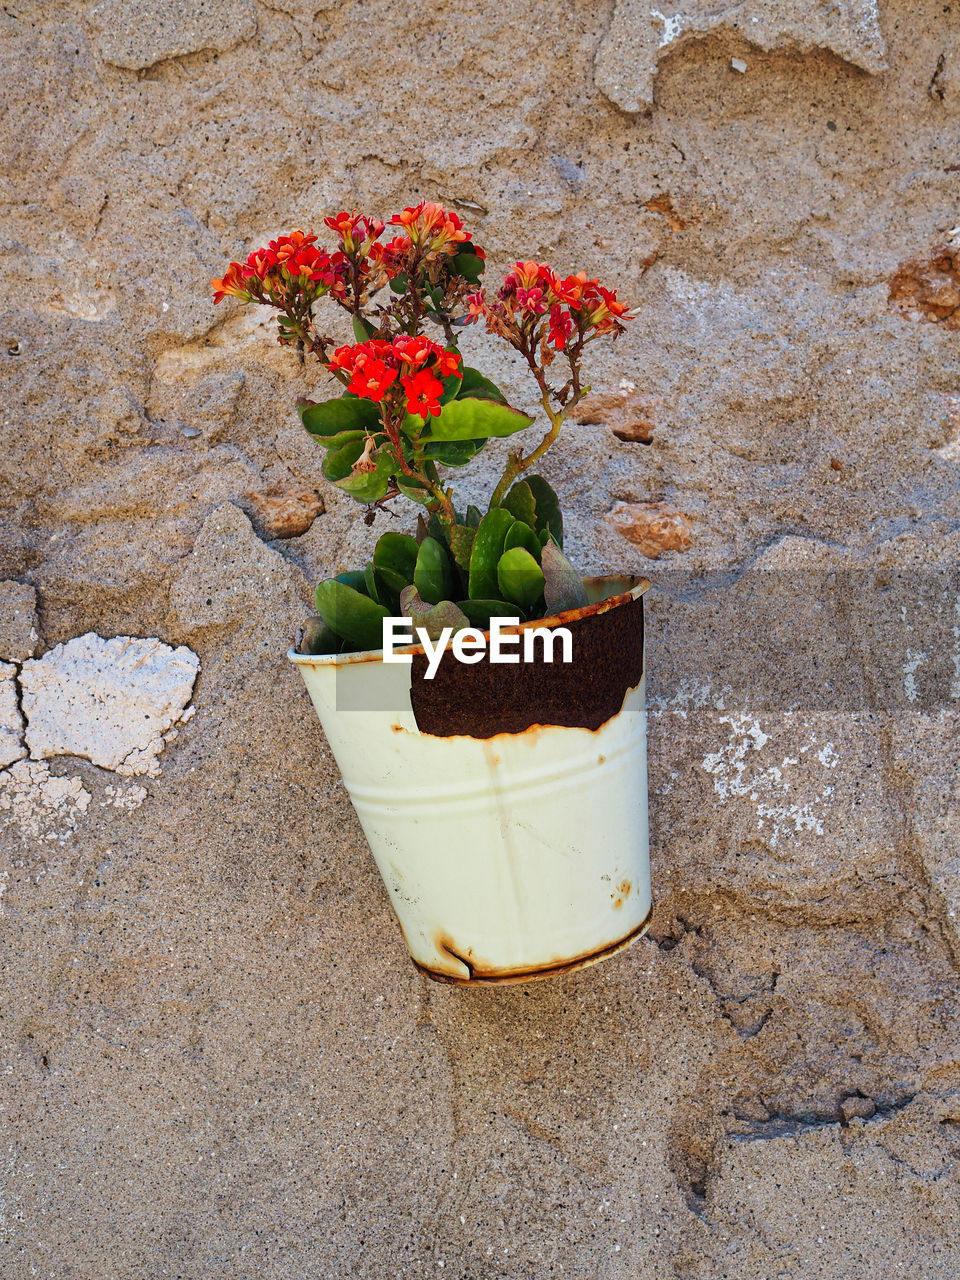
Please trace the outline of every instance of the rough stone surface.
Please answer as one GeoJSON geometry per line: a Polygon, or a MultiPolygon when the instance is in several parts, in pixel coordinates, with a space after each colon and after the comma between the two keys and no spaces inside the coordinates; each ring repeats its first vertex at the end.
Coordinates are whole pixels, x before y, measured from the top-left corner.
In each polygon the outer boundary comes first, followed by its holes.
{"type": "Polygon", "coordinates": [[[88,17],[97,34],[96,49],[105,62],[127,69],[146,69],[164,60],[202,52],[223,53],[253,36],[257,29],[256,6],[249,0],[100,0],[88,8],[88,17]]]}
{"type": "Polygon", "coordinates": [[[0,660],[4,659],[10,662],[21,662],[35,654],[39,643],[38,624],[36,613],[36,592],[31,586],[13,581],[0,582],[0,660]]]}
{"type": "MultiPolygon", "coordinates": [[[[596,82],[612,101],[626,111],[635,112],[654,101],[654,80],[662,57],[687,41],[721,31],[765,51],[789,48],[804,52],[816,49],[826,50],[872,74],[886,69],[885,48],[876,0],[835,0],[829,4],[812,4],[807,0],[750,0],[718,8],[707,0],[690,0],[683,8],[666,13],[642,0],[617,0],[610,29],[596,56],[596,82]]],[[[743,74],[749,65],[742,59],[731,59],[731,68],[743,74]]]]}
{"type": "MultiPolygon", "coordinates": [[[[900,310],[913,313],[928,321],[942,324],[950,330],[960,330],[960,244],[946,246],[926,260],[913,260],[900,264],[890,283],[889,301],[900,310]]],[[[960,227],[955,232],[960,237],[960,227]]]]}
{"type": "MultiPolygon", "coordinates": [[[[960,220],[960,78],[956,4],[769,1],[646,9],[626,1],[409,7],[385,0],[87,4],[8,0],[0,14],[5,90],[0,123],[0,367],[0,577],[36,589],[41,654],[85,635],[149,637],[200,656],[193,717],[157,759],[160,774],[124,778],[83,757],[19,758],[0,770],[2,1279],[354,1280],[637,1280],[954,1280],[958,1258],[960,778],[960,349],[942,260],[960,220]],[[608,425],[574,424],[541,467],[564,499],[566,550],[584,572],[647,572],[653,921],[649,936],[623,956],[575,976],[503,991],[441,990],[415,973],[297,672],[284,656],[320,576],[362,564],[379,533],[414,523],[401,501],[367,528],[346,496],[324,487],[293,403],[326,394],[323,381],[276,346],[263,313],[210,304],[206,282],[267,237],[345,207],[388,213],[420,198],[455,202],[497,270],[522,254],[616,281],[640,316],[588,369],[592,396],[650,400],[652,443],[620,442],[608,425]],[[650,561],[604,517],[615,504],[664,503],[691,518],[693,544],[650,561]],[[327,509],[304,533],[266,545],[249,522],[247,492],[319,489],[327,509]]],[[[463,339],[473,364],[488,361],[517,404],[537,408],[521,367],[474,328],[463,339]]],[[[494,441],[462,481],[465,501],[482,501],[504,447],[494,441]]]]}
{"type": "Polygon", "coordinates": [[[324,510],[323,500],[315,490],[294,490],[273,489],[266,491],[247,490],[245,494],[255,528],[259,535],[268,539],[283,539],[301,536],[309,530],[314,521],[324,510]]]}
{"type": "Polygon", "coordinates": [[[76,638],[23,665],[20,676],[30,755],[37,761],[63,755],[79,756],[120,774],[160,774],[159,755],[176,730],[192,714],[187,707],[200,664],[196,654],[184,646],[175,649],[155,639],[140,639],[124,636],[105,639],[93,632],[76,638]]]}
{"type": "Polygon", "coordinates": [[[571,419],[584,425],[601,424],[609,425],[615,437],[621,441],[648,444],[652,441],[654,428],[654,406],[650,398],[637,393],[635,385],[623,379],[618,391],[589,395],[571,412],[571,419]]]}
{"type": "Polygon", "coordinates": [[[687,550],[691,546],[692,536],[691,522],[685,514],[663,502],[641,503],[617,502],[607,516],[607,520],[620,533],[636,545],[643,555],[656,560],[663,552],[687,550]]]}
{"type": "Polygon", "coordinates": [[[16,684],[17,668],[13,663],[0,663],[0,770],[27,755],[27,751],[23,741],[24,722],[19,702],[19,691],[16,684]]]}

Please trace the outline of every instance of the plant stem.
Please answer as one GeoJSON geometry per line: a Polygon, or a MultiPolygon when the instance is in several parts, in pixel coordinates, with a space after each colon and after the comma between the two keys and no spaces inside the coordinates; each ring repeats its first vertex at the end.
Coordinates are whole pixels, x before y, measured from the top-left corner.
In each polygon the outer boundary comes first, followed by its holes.
{"type": "Polygon", "coordinates": [[[567,410],[554,411],[550,402],[548,390],[542,385],[541,390],[541,403],[551,423],[551,427],[544,436],[540,443],[529,455],[523,456],[521,452],[510,453],[503,473],[491,496],[489,509],[499,506],[514,480],[547,452],[559,435],[567,410]]]}

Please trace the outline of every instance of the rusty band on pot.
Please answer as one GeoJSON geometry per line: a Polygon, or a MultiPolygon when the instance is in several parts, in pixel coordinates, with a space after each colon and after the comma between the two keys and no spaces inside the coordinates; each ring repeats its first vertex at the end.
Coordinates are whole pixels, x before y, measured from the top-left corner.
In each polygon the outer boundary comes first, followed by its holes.
{"type": "Polygon", "coordinates": [[[485,740],[501,733],[521,733],[536,725],[575,727],[596,730],[621,711],[627,692],[638,685],[643,675],[644,625],[643,596],[609,607],[614,601],[588,606],[551,623],[549,629],[566,626],[572,635],[572,662],[563,663],[556,652],[553,662],[490,663],[488,652],[475,664],[460,663],[447,649],[432,680],[425,680],[428,662],[424,653],[413,655],[410,700],[419,731],[439,737],[466,736],[485,740]]]}

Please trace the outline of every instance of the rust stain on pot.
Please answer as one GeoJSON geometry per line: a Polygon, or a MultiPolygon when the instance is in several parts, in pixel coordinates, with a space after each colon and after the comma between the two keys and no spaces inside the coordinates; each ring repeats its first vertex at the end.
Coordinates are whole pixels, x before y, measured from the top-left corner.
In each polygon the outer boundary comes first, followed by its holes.
{"type": "Polygon", "coordinates": [[[629,880],[625,879],[616,887],[615,892],[611,894],[614,909],[621,909],[633,886],[629,880]]]}
{"type": "Polygon", "coordinates": [[[521,627],[520,632],[539,626],[552,630],[560,625],[569,628],[572,638],[572,662],[492,664],[487,653],[474,665],[458,663],[449,652],[444,655],[432,680],[426,680],[427,658],[422,652],[413,654],[410,699],[417,725],[422,733],[440,737],[465,736],[486,740],[503,733],[524,734],[550,726],[577,727],[595,731],[621,711],[627,692],[638,685],[643,675],[644,616],[643,597],[624,592],[599,602],[521,627]]]}
{"type": "Polygon", "coordinates": [[[645,933],[652,919],[653,904],[641,924],[622,937],[598,949],[569,958],[552,960],[534,968],[497,968],[473,957],[472,949],[459,947],[449,935],[442,931],[435,933],[434,941],[439,952],[450,956],[458,965],[466,969],[468,977],[459,972],[455,974],[431,968],[411,957],[415,966],[433,980],[454,985],[510,984],[548,978],[572,972],[606,958],[628,947],[645,933]]]}

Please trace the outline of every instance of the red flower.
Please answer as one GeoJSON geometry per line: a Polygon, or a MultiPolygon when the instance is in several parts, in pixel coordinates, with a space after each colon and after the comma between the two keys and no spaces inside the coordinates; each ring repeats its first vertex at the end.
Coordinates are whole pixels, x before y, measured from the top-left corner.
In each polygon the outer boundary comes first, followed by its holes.
{"type": "Polygon", "coordinates": [[[462,359],[457,351],[442,349],[437,359],[437,369],[441,378],[457,376],[461,374],[462,359]]]}
{"type": "Polygon", "coordinates": [[[397,370],[389,367],[381,360],[371,358],[355,365],[347,390],[358,396],[379,403],[398,376],[397,370]]]}
{"type": "Polygon", "coordinates": [[[538,286],[530,289],[521,288],[517,290],[517,304],[520,309],[531,314],[544,314],[547,310],[547,302],[544,296],[544,290],[538,286]]]}
{"type": "Polygon", "coordinates": [[[337,233],[346,252],[351,255],[367,240],[375,241],[383,231],[385,225],[381,220],[369,218],[354,211],[352,213],[342,212],[324,219],[324,224],[337,233]]]}
{"type": "Polygon", "coordinates": [[[385,244],[377,240],[369,246],[368,259],[384,270],[389,278],[393,278],[403,270],[407,255],[411,247],[410,241],[402,236],[397,236],[385,244]]]}
{"type": "Polygon", "coordinates": [[[419,414],[424,417],[439,414],[439,401],[444,392],[442,379],[460,375],[462,359],[456,351],[448,350],[424,336],[401,336],[391,342],[383,339],[370,339],[362,343],[336,348],[329,360],[331,370],[343,370],[351,375],[347,390],[361,397],[379,403],[389,395],[393,405],[405,395],[407,412],[419,414]]]}
{"type": "Polygon", "coordinates": [[[210,284],[214,291],[214,305],[218,304],[226,296],[230,295],[236,297],[244,302],[249,302],[252,296],[245,285],[242,264],[235,262],[231,262],[222,279],[213,279],[210,284]]]}
{"type": "Polygon", "coordinates": [[[443,384],[430,370],[421,370],[411,376],[403,377],[402,383],[406,396],[406,412],[424,417],[440,415],[439,399],[443,393],[443,384]]]}
{"type": "Polygon", "coordinates": [[[442,349],[428,338],[421,336],[413,336],[409,337],[400,337],[394,340],[393,349],[399,359],[415,367],[419,367],[442,349]]]}
{"type": "Polygon", "coordinates": [[[584,288],[590,285],[595,285],[597,281],[590,281],[585,272],[581,272],[576,275],[571,275],[562,280],[556,279],[555,290],[558,300],[570,306],[579,308],[583,297],[584,288]]]}
{"type": "Polygon", "coordinates": [[[467,323],[471,323],[486,315],[488,310],[484,291],[482,289],[476,293],[467,296],[465,300],[468,311],[466,318],[467,323]]]}
{"type": "Polygon", "coordinates": [[[250,253],[243,269],[244,276],[248,278],[255,278],[265,284],[277,265],[277,260],[273,251],[261,248],[250,253]]]}
{"type": "Polygon", "coordinates": [[[283,235],[274,240],[269,242],[269,251],[272,255],[275,263],[282,264],[316,242],[317,236],[312,233],[306,234],[299,230],[295,230],[288,235],[283,235]]]}
{"type": "Polygon", "coordinates": [[[574,324],[569,312],[562,307],[558,302],[551,307],[550,324],[547,341],[553,344],[557,350],[563,350],[574,330],[574,324]]]}

